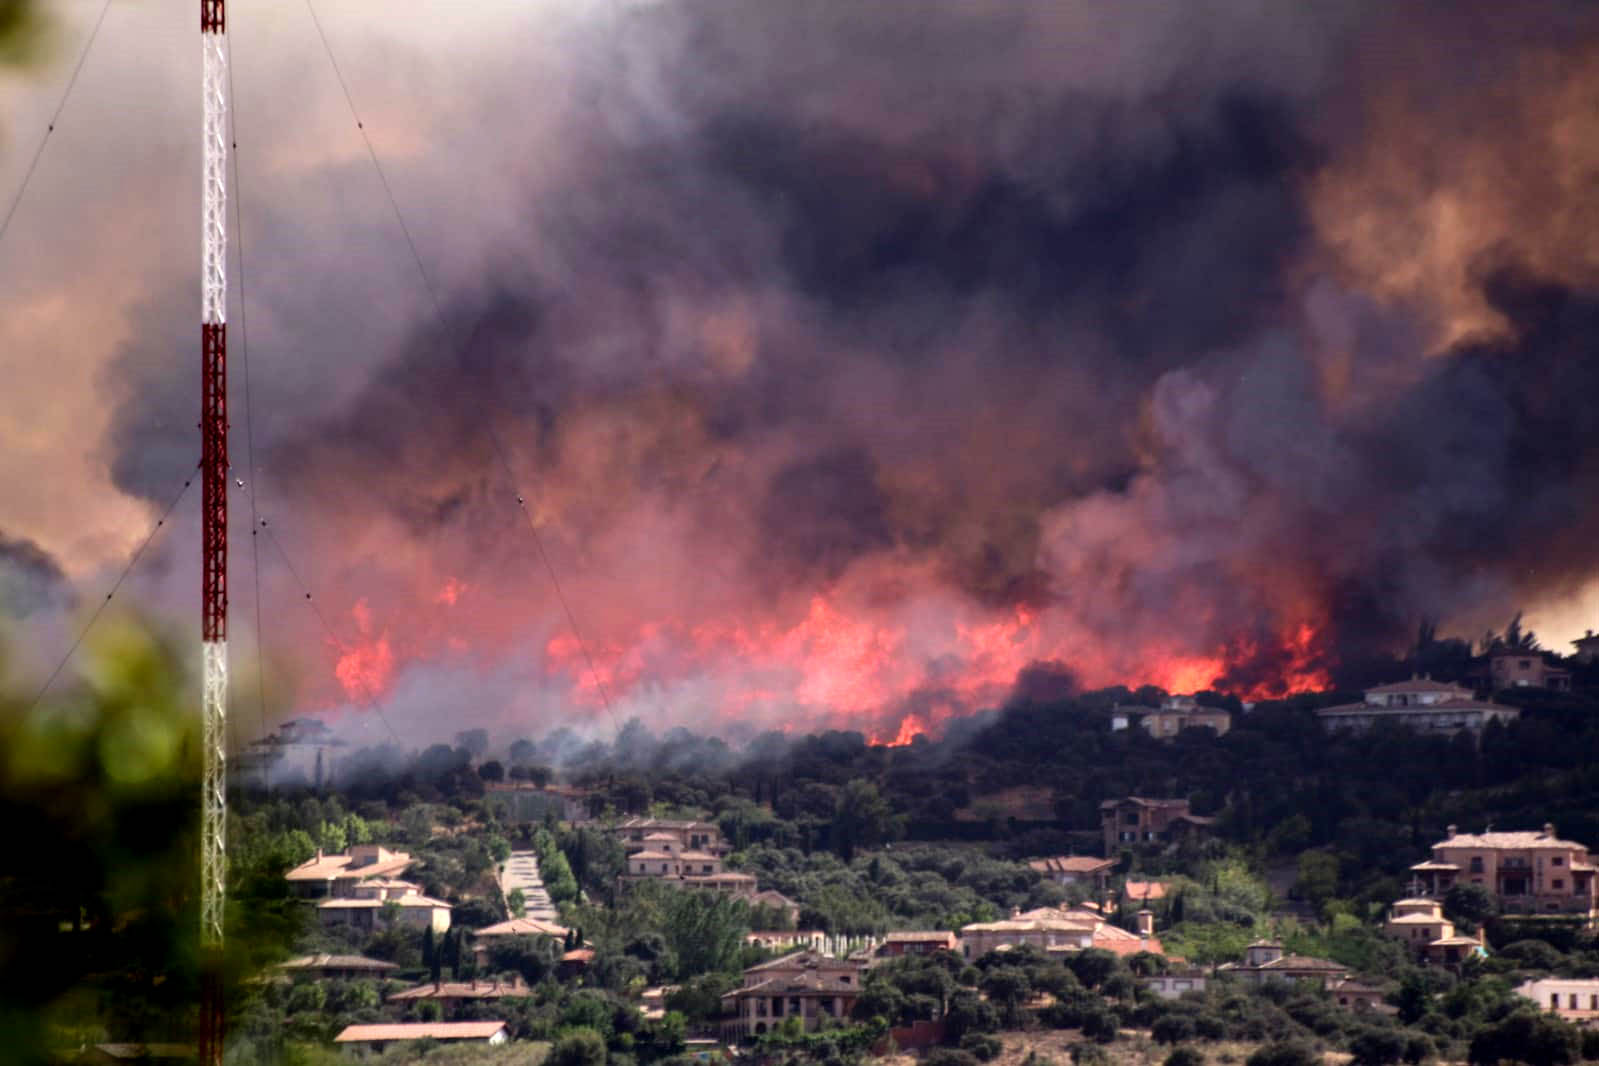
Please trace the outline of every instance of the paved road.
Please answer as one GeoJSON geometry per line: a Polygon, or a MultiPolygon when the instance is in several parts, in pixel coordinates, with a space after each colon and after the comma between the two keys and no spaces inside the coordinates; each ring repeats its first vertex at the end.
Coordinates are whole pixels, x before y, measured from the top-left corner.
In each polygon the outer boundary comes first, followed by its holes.
{"type": "Polygon", "coordinates": [[[553,922],[558,920],[557,912],[542,883],[535,853],[531,851],[513,851],[501,870],[500,877],[502,892],[508,897],[513,890],[520,888],[525,896],[525,916],[553,922]]]}

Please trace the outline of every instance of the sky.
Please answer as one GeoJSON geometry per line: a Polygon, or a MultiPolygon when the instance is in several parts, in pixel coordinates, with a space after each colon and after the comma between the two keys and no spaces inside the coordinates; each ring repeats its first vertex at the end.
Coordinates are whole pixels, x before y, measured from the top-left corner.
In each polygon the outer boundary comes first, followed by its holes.
{"type": "MultiPolygon", "coordinates": [[[[1002,700],[1030,664],[1084,686],[1153,684],[1261,697],[1330,684],[1343,662],[1404,648],[1422,619],[1474,638],[1520,611],[1557,651],[1599,619],[1595,421],[1599,140],[1599,12],[1579,3],[1272,3],[714,2],[415,3],[324,0],[316,6],[338,73],[304,4],[229,4],[236,156],[229,332],[234,477],[230,629],[238,732],[312,712],[425,741],[473,724],[524,736],[569,723],[604,731],[629,718],[729,732],[850,726],[891,741],[1002,700]]],[[[187,7],[115,1],[0,248],[0,615],[14,675],[42,680],[191,472],[198,455],[199,41],[187,7]]],[[[15,196],[100,5],[51,5],[48,49],[32,66],[0,73],[0,203],[15,196]]],[[[115,600],[187,640],[198,601],[198,489],[186,494],[115,600]]]]}

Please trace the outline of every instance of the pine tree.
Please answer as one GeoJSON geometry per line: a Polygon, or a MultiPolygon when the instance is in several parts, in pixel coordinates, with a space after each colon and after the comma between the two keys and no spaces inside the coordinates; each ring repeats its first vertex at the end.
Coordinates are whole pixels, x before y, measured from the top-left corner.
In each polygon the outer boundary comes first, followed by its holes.
{"type": "Polygon", "coordinates": [[[441,980],[439,951],[434,930],[430,924],[425,931],[422,949],[422,958],[423,964],[429,971],[431,980],[436,984],[441,980]]]}

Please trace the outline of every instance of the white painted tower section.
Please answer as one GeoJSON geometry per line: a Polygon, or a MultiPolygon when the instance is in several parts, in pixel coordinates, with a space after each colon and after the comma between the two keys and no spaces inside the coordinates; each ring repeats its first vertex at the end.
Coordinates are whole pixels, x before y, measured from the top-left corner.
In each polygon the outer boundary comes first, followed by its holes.
{"type": "MultiPolygon", "coordinates": [[[[226,640],[207,640],[203,642],[203,708],[202,869],[201,929],[203,947],[218,948],[222,945],[226,883],[226,768],[228,677],[226,640]]],[[[203,61],[203,109],[202,323],[221,327],[226,322],[226,262],[227,73],[224,34],[205,31],[202,35],[203,61]]]]}

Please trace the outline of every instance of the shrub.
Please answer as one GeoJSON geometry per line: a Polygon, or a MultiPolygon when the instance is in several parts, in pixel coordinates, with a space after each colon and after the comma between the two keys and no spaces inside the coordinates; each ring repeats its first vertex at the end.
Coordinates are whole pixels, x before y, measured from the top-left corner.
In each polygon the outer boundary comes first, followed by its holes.
{"type": "Polygon", "coordinates": [[[1094,1044],[1086,1044],[1080,1043],[1072,1046],[1071,1051],[1071,1060],[1075,1066],[1110,1066],[1110,1057],[1104,1049],[1094,1044]]]}
{"type": "Polygon", "coordinates": [[[923,1057],[922,1066],[978,1066],[978,1059],[968,1051],[952,1048],[939,1047],[931,1050],[923,1057]]]}
{"type": "Polygon", "coordinates": [[[981,1062],[989,1062],[996,1058],[1004,1048],[999,1039],[991,1035],[976,1033],[967,1033],[960,1040],[960,1049],[969,1053],[981,1062]]]}
{"type": "Polygon", "coordinates": [[[1081,1019],[1081,1029],[1084,1036],[1100,1043],[1110,1043],[1116,1040],[1119,1029],[1119,1022],[1115,1013],[1105,1008],[1095,1008],[1084,1012],[1081,1019]]]}
{"type": "Polygon", "coordinates": [[[1205,1058],[1203,1054],[1193,1047],[1186,1045],[1181,1045],[1173,1049],[1164,1060],[1163,1066],[1204,1066],[1205,1058]]]}
{"type": "Polygon", "coordinates": [[[1246,1066],[1320,1066],[1322,1060],[1320,1055],[1308,1044],[1301,1041],[1283,1041],[1265,1044],[1250,1055],[1246,1061],[1246,1066]]]}
{"type": "Polygon", "coordinates": [[[1356,1034],[1349,1042],[1349,1050],[1352,1054],[1352,1066],[1395,1066],[1403,1060],[1407,1045],[1406,1035],[1401,1031],[1391,1029],[1369,1028],[1356,1034]]]}
{"type": "Polygon", "coordinates": [[[568,1032],[555,1043],[548,1055],[547,1066],[605,1066],[607,1054],[604,1038],[592,1028],[578,1028],[568,1032]]]}
{"type": "Polygon", "coordinates": [[[1194,1039],[1197,1034],[1197,1026],[1193,1017],[1182,1014],[1167,1014],[1155,1020],[1151,1028],[1152,1037],[1157,1043],[1168,1044],[1179,1044],[1194,1039]]]}

